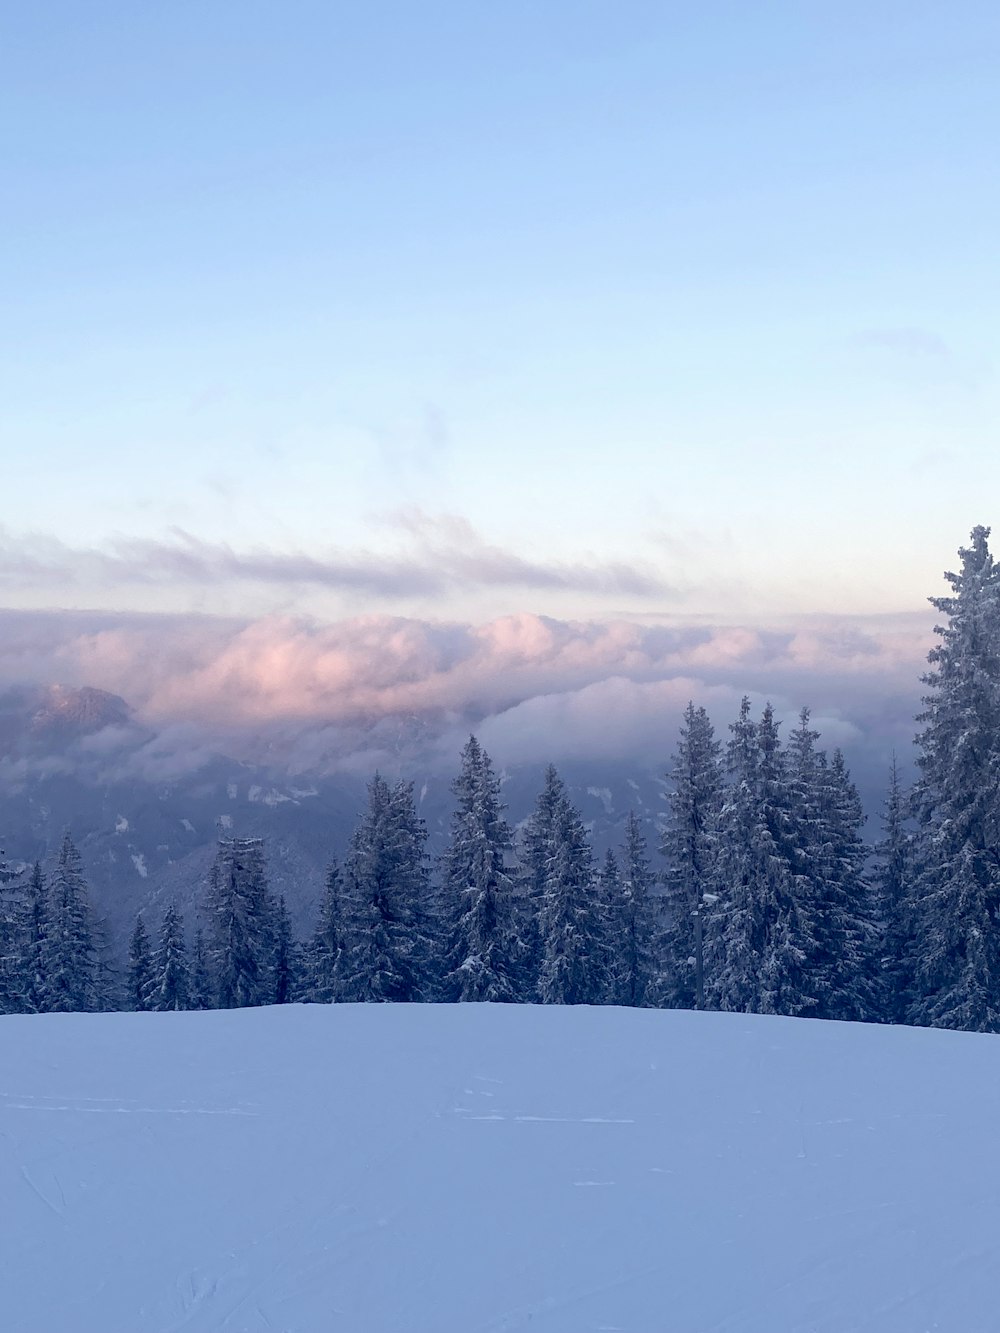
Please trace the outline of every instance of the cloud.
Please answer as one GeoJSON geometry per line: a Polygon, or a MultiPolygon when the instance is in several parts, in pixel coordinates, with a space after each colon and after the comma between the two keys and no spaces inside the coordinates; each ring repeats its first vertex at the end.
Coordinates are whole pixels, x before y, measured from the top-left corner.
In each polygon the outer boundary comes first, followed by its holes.
{"type": "Polygon", "coordinates": [[[744,692],[758,705],[769,697],[789,727],[802,704],[809,704],[828,745],[843,744],[852,763],[882,768],[891,748],[907,751],[932,624],[931,614],[875,618],[805,618],[765,628],[556,619],[525,613],[477,624],[374,615],[327,623],[283,616],[250,621],[209,617],[0,611],[0,686],[32,682],[96,686],[124,697],[134,709],[132,724],[99,742],[84,739],[72,751],[79,761],[171,782],[203,766],[218,752],[292,772],[362,771],[387,763],[451,765],[464,736],[475,729],[500,763],[542,763],[566,758],[664,763],[673,748],[680,713],[689,698],[708,707],[723,738],[744,692]]]}
{"type": "Polygon", "coordinates": [[[615,675],[577,689],[537,695],[485,720],[477,732],[484,746],[508,765],[545,763],[550,755],[562,760],[589,760],[663,763],[674,747],[678,720],[687,702],[695,696],[721,724],[738,710],[740,694],[733,686],[709,685],[697,678],[684,675],[665,680],[637,681],[615,675]]]}
{"type": "Polygon", "coordinates": [[[931,387],[964,393],[978,392],[990,377],[991,369],[988,359],[970,347],[956,347],[935,331],[914,326],[869,327],[856,333],[849,339],[849,344],[867,361],[871,368],[891,381],[922,389],[931,387]]]}
{"type": "Polygon", "coordinates": [[[864,330],[855,335],[853,342],[859,347],[880,349],[906,357],[924,360],[945,360],[951,356],[951,349],[943,337],[936,332],[912,326],[873,328],[864,330]]]}
{"type": "Polygon", "coordinates": [[[300,551],[277,551],[263,547],[240,551],[224,543],[210,542],[176,527],[168,540],[121,537],[102,547],[74,548],[48,536],[15,537],[0,530],[0,586],[17,589],[74,585],[78,586],[167,585],[190,587],[251,584],[332,590],[379,599],[409,599],[494,588],[623,595],[662,599],[672,595],[672,589],[654,569],[626,562],[532,560],[484,540],[465,519],[454,515],[432,516],[414,507],[391,516],[387,522],[404,540],[396,553],[332,549],[318,555],[300,551]]]}

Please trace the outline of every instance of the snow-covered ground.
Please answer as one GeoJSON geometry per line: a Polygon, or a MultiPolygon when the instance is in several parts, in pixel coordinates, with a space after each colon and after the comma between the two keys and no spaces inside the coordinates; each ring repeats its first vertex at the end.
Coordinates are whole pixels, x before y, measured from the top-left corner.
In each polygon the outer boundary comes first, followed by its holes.
{"type": "Polygon", "coordinates": [[[993,1333],[1000,1328],[1000,1040],[985,1036],[725,1015],[576,1008],[345,1006],[182,1014],[0,1018],[0,1325],[6,1333],[159,1333],[245,1330],[249,1333],[715,1333],[993,1333]]]}

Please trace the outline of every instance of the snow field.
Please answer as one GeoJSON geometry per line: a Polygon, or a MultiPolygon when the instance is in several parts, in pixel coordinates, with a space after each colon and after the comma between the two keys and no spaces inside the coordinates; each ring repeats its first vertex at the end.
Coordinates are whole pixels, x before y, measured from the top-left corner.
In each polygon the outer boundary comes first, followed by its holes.
{"type": "Polygon", "coordinates": [[[992,1333],[1000,1327],[1000,1042],[992,1036],[732,1015],[584,1007],[343,1005],[191,1013],[14,1016],[0,1019],[0,1324],[7,1333],[646,1333],[992,1333]]]}

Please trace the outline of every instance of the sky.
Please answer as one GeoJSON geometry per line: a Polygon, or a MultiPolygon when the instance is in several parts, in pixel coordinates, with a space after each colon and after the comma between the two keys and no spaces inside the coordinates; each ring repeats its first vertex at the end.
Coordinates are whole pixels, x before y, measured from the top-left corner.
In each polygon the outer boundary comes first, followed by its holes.
{"type": "Polygon", "coordinates": [[[521,615],[573,621],[769,626],[797,617],[918,617],[974,523],[989,523],[999,486],[1000,192],[1000,8],[989,2],[681,3],[587,0],[282,5],[213,0],[157,6],[41,0],[6,13],[0,43],[0,448],[4,462],[0,541],[0,603],[13,610],[82,609],[334,625],[376,616],[478,627],[521,615]]]}

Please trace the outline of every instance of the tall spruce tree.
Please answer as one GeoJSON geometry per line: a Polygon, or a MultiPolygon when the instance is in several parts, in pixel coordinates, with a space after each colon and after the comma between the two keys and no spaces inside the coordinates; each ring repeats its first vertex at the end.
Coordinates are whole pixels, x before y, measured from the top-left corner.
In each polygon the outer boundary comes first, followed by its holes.
{"type": "Polygon", "coordinates": [[[210,954],[203,930],[196,931],[189,972],[188,1007],[193,1010],[207,1010],[215,1007],[218,990],[213,974],[210,954]]]}
{"type": "Polygon", "coordinates": [[[990,1032],[1000,1031],[1000,572],[988,548],[989,529],[981,526],[972,530],[970,547],[961,549],[959,573],[945,573],[952,595],[929,599],[946,620],[935,629],[940,641],[927,656],[931,669],[922,679],[929,689],[918,721],[924,724],[917,738],[919,775],[912,794],[916,819],[914,904],[915,976],[909,1016],[915,1023],[990,1032]]]}
{"type": "Polygon", "coordinates": [[[617,855],[613,848],[608,848],[595,881],[601,910],[606,924],[604,958],[604,971],[606,979],[605,1003],[623,1005],[629,1003],[625,997],[626,983],[617,961],[617,952],[626,929],[626,907],[623,893],[622,874],[617,855]]]}
{"type": "Polygon", "coordinates": [[[566,796],[564,784],[554,765],[549,764],[545,769],[542,789],[538,796],[532,813],[526,822],[521,842],[519,893],[516,904],[517,931],[523,946],[523,960],[519,968],[518,995],[522,1002],[537,1001],[543,953],[541,930],[541,918],[548,876],[554,851],[557,822],[566,796]]]}
{"type": "Polygon", "coordinates": [[[25,1007],[28,1012],[43,1012],[50,1008],[46,968],[49,934],[49,912],[48,893],[40,862],[36,861],[33,866],[26,890],[22,955],[23,989],[25,1000],[25,1007]]]}
{"type": "Polygon", "coordinates": [[[813,1017],[870,1021],[879,1014],[874,979],[876,939],[873,892],[863,870],[868,853],[860,835],[865,819],[859,798],[839,749],[829,763],[825,752],[815,747],[820,734],[810,727],[810,709],[801,709],[798,726],[790,734],[786,757],[790,802],[791,864],[803,904],[808,904],[815,951],[811,960],[811,987],[815,1002],[813,1017]]]}
{"type": "Polygon", "coordinates": [[[587,834],[578,810],[562,795],[556,808],[548,851],[539,918],[541,957],[537,997],[545,1004],[600,1004],[606,999],[609,981],[607,965],[608,943],[607,919],[587,834]]]}
{"type": "Polygon", "coordinates": [[[210,958],[217,989],[216,1002],[219,1008],[240,1008],[273,1003],[275,987],[275,904],[268,885],[263,840],[229,838],[220,840],[217,855],[211,872],[206,910],[211,931],[210,958]]]}
{"type": "Polygon", "coordinates": [[[128,1008],[137,1012],[153,1010],[155,1003],[156,975],[151,946],[141,912],[137,915],[129,947],[126,981],[128,1008]]]}
{"type": "Polygon", "coordinates": [[[353,834],[344,868],[344,892],[348,942],[342,961],[342,998],[355,1001],[418,1001],[433,998],[438,982],[431,969],[432,935],[425,827],[416,810],[411,782],[391,786],[377,773],[368,786],[368,807],[353,834]]]}
{"type": "Polygon", "coordinates": [[[714,870],[714,892],[718,899],[710,918],[705,990],[715,1006],[724,1010],[808,1016],[818,1009],[815,991],[818,955],[811,884],[802,873],[799,839],[785,758],[778,741],[778,726],[768,703],[757,726],[751,721],[749,700],[745,698],[726,753],[732,780],[720,811],[718,847],[714,870]]]}
{"type": "Polygon", "coordinates": [[[705,709],[689,702],[684,714],[675,756],[669,773],[668,816],[659,847],[666,864],[663,874],[663,902],[664,924],[658,947],[660,975],[656,982],[657,1002],[667,1007],[694,1008],[696,1003],[696,911],[705,922],[704,894],[712,890],[717,824],[721,805],[722,785],[721,747],[705,709]]]}
{"type": "Polygon", "coordinates": [[[821,814],[827,835],[826,883],[819,903],[817,932],[821,951],[820,965],[826,986],[822,1016],[843,1020],[876,1021],[881,1009],[877,975],[879,936],[875,890],[865,867],[871,853],[861,837],[866,818],[860,796],[851,778],[843,753],[835,748],[829,764],[821,763],[821,814]]]}
{"type": "Polygon", "coordinates": [[[296,999],[300,981],[300,972],[298,950],[292,935],[291,921],[284,897],[280,895],[276,908],[274,932],[274,1003],[279,1004],[287,1004],[296,999]]]}
{"type": "Polygon", "coordinates": [[[615,1003],[637,1008],[651,1002],[654,978],[655,904],[653,896],[654,878],[647,851],[647,843],[641,824],[634,811],[630,811],[626,821],[619,880],[620,892],[610,914],[611,932],[609,942],[611,989],[615,1003]]]}
{"type": "Polygon", "coordinates": [[[515,882],[506,862],[513,845],[513,834],[503,815],[500,784],[488,755],[472,735],[461,753],[461,770],[451,787],[457,804],[452,816],[450,842],[441,860],[441,897],[447,940],[447,951],[442,996],[449,1001],[512,1002],[518,998],[517,977],[523,954],[515,929],[513,896],[515,882]]]}
{"type": "Polygon", "coordinates": [[[102,1012],[118,1011],[127,1008],[124,981],[120,968],[118,939],[107,917],[102,915],[93,918],[92,933],[94,952],[94,972],[95,1010],[102,1012]]]}
{"type": "Polygon", "coordinates": [[[61,846],[56,865],[51,878],[48,909],[49,924],[44,961],[49,1010],[59,1012],[93,1011],[98,1003],[95,947],[88,889],[79,852],[67,832],[61,846]]]}
{"type": "Polygon", "coordinates": [[[189,976],[182,917],[176,908],[171,904],[165,912],[161,927],[154,969],[155,979],[152,1008],[162,1012],[186,1010],[189,1006],[189,976]]]}
{"type": "Polygon", "coordinates": [[[22,1012],[28,1007],[26,996],[27,988],[24,961],[24,910],[23,895],[18,891],[17,878],[0,851],[0,1014],[22,1012]]]}
{"type": "Polygon", "coordinates": [[[883,806],[882,837],[876,846],[875,888],[877,916],[881,939],[879,978],[880,1006],[884,1022],[903,1023],[913,999],[912,969],[914,964],[912,910],[912,866],[910,835],[906,827],[905,796],[901,785],[896,757],[893,753],[887,795],[883,806]]]}
{"type": "Polygon", "coordinates": [[[334,859],[329,866],[315,930],[306,950],[305,999],[315,1003],[330,1003],[339,1000],[342,983],[342,960],[347,942],[342,875],[338,864],[334,859]]]}

